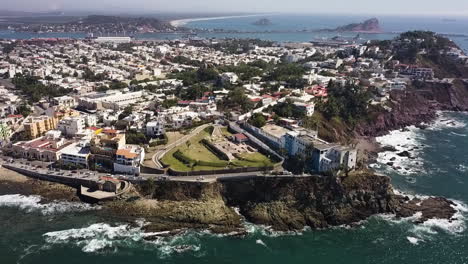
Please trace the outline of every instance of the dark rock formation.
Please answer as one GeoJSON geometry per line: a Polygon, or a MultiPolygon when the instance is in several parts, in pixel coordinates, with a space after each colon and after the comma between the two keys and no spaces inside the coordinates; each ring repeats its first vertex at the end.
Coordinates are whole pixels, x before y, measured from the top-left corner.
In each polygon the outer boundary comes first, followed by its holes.
{"type": "Polygon", "coordinates": [[[334,29],[323,29],[318,31],[323,32],[353,32],[372,33],[378,33],[382,32],[381,28],[380,27],[379,20],[376,18],[372,18],[360,23],[354,23],[338,27],[334,29]]]}
{"type": "Polygon", "coordinates": [[[389,178],[370,174],[357,174],[342,180],[340,178],[326,177],[294,178],[259,178],[248,181],[230,181],[224,182],[224,196],[228,205],[239,207],[241,214],[245,216],[247,220],[257,224],[269,225],[278,230],[293,230],[302,229],[305,225],[314,228],[322,228],[358,222],[374,214],[383,213],[395,213],[397,202],[394,198],[389,178]]]}
{"type": "Polygon", "coordinates": [[[403,157],[411,158],[411,154],[407,151],[403,151],[399,153],[397,153],[398,156],[403,157]]]}
{"type": "MultiPolygon", "coordinates": [[[[120,200],[104,203],[102,209],[94,213],[116,220],[133,222],[137,219],[144,218],[151,223],[145,227],[148,232],[172,231],[160,235],[172,235],[190,228],[197,229],[208,229],[217,233],[228,233],[238,236],[245,234],[242,217],[253,223],[267,225],[276,230],[297,230],[309,225],[313,228],[323,228],[345,224],[353,224],[379,213],[392,213],[399,217],[406,217],[422,212],[421,222],[431,218],[451,219],[455,213],[452,202],[443,198],[432,198],[425,200],[410,200],[406,197],[394,194],[388,177],[377,175],[371,172],[357,172],[345,178],[317,176],[304,178],[288,177],[257,177],[249,179],[226,180],[222,182],[210,183],[187,183],[171,181],[151,182],[140,186],[136,186],[136,190],[120,200]],[[239,207],[241,216],[235,211],[233,207],[239,207]]],[[[0,184],[0,194],[16,193],[29,194],[36,194],[46,197],[45,201],[60,200],[78,200],[74,189],[59,184],[27,180],[20,182],[2,180],[0,184]]]]}
{"type": "Polygon", "coordinates": [[[272,25],[272,23],[269,19],[265,18],[261,18],[263,19],[260,19],[252,23],[253,25],[262,26],[272,25]]]}
{"type": "Polygon", "coordinates": [[[382,149],[382,151],[395,152],[398,150],[393,146],[383,146],[382,149]]]}
{"type": "Polygon", "coordinates": [[[411,89],[407,91],[393,91],[390,96],[392,103],[392,110],[389,112],[383,112],[377,113],[375,119],[370,122],[362,122],[356,126],[355,133],[359,136],[381,136],[392,130],[402,129],[407,126],[433,122],[436,117],[436,112],[439,110],[462,111],[468,111],[468,84],[457,79],[453,84],[429,83],[425,83],[418,89],[411,89]]]}
{"type": "Polygon", "coordinates": [[[455,205],[452,201],[439,197],[431,197],[425,200],[415,199],[401,203],[397,211],[396,216],[399,217],[404,217],[402,218],[413,216],[415,212],[421,212],[421,217],[417,221],[418,223],[422,223],[430,219],[451,219],[456,212],[456,210],[451,206],[455,205]]]}
{"type": "Polygon", "coordinates": [[[212,184],[192,182],[194,183],[188,183],[169,181],[151,183],[138,187],[138,193],[132,198],[125,201],[115,201],[105,205],[106,213],[110,214],[114,217],[123,217],[124,219],[135,220],[142,217],[152,223],[146,227],[146,231],[151,232],[158,232],[170,230],[177,230],[189,228],[196,229],[209,229],[217,233],[222,233],[239,232],[242,226],[242,219],[233,208],[227,206],[223,200],[222,191],[223,186],[216,183],[212,184]],[[143,194],[144,198],[139,195],[143,194]]]}

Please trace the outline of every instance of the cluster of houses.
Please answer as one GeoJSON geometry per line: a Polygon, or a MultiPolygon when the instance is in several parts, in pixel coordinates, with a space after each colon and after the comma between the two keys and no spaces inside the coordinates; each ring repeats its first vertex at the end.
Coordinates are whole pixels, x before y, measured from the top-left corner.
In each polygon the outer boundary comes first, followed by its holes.
{"type": "MultiPolygon", "coordinates": [[[[332,45],[305,43],[291,43],[266,47],[251,46],[247,52],[227,53],[214,48],[218,40],[186,40],[182,41],[140,42],[119,38],[99,38],[94,40],[38,39],[13,41],[7,40],[0,41],[2,47],[14,44],[14,48],[7,54],[0,50],[0,74],[5,79],[11,79],[19,74],[37,77],[44,85],[54,85],[73,90],[69,95],[44,99],[29,107],[22,96],[9,81],[0,82],[0,140],[2,147],[9,147],[13,156],[52,162],[58,162],[72,166],[131,174],[139,174],[145,155],[144,147],[126,144],[125,131],[136,130],[151,138],[162,137],[168,129],[176,130],[191,126],[199,121],[214,120],[227,117],[242,124],[254,135],[272,147],[288,156],[304,155],[310,161],[308,165],[311,170],[321,172],[342,167],[350,169],[356,167],[356,149],[325,142],[318,138],[316,132],[304,130],[298,120],[283,118],[279,122],[259,128],[249,125],[246,121],[255,114],[281,103],[290,102],[308,117],[314,116],[316,100],[326,101],[329,94],[327,87],[330,82],[344,86],[350,78],[359,82],[362,86],[375,88],[371,104],[385,104],[392,90],[405,90],[414,79],[430,82],[440,81],[435,78],[433,69],[412,65],[403,64],[395,60],[386,60],[389,51],[376,46],[351,43],[336,43],[332,45]],[[259,61],[275,64],[280,62],[301,63],[306,72],[302,77],[305,87],[285,87],[284,82],[264,81],[260,75],[244,80],[236,72],[220,72],[218,76],[224,87],[207,92],[193,100],[182,100],[176,97],[176,91],[189,89],[183,81],[168,75],[196,69],[201,65],[232,66],[259,61]],[[230,94],[229,87],[242,87],[247,97],[256,107],[247,113],[228,110],[224,113],[218,110],[218,104],[230,94]],[[31,111],[31,115],[25,117],[18,113],[23,105],[31,111]],[[12,135],[23,133],[24,138],[10,142],[12,135]],[[264,87],[277,86],[277,92],[265,92],[264,87]],[[161,107],[166,100],[176,102],[169,106],[161,107]],[[175,63],[177,57],[190,58],[175,63]]],[[[444,54],[459,63],[466,64],[468,60],[461,50],[453,48],[444,54]]]]}
{"type": "Polygon", "coordinates": [[[144,148],[140,146],[126,144],[125,132],[116,130],[111,128],[96,128],[97,120],[96,115],[81,113],[75,110],[69,108],[65,109],[55,110],[52,115],[30,116],[23,120],[24,134],[27,138],[26,140],[13,143],[5,149],[9,154],[15,157],[46,162],[52,162],[72,168],[81,169],[85,168],[127,174],[136,175],[140,174],[141,163],[144,161],[145,153],[144,148]]]}

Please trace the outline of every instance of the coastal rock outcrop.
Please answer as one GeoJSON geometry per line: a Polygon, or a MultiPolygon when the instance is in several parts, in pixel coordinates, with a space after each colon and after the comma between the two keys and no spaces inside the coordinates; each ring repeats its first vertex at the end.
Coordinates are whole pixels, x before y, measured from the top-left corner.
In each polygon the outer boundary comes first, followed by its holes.
{"type": "Polygon", "coordinates": [[[263,19],[260,19],[252,23],[252,25],[261,26],[265,26],[272,25],[272,24],[271,20],[270,20],[266,18],[261,18],[263,19]]]}
{"type": "Polygon", "coordinates": [[[398,217],[402,217],[404,218],[413,216],[417,212],[421,212],[421,217],[418,218],[416,222],[418,223],[422,223],[430,219],[452,219],[456,212],[456,210],[452,207],[456,205],[451,201],[445,198],[439,197],[430,197],[426,199],[421,199],[417,198],[410,200],[406,202],[402,202],[398,208],[396,215],[398,217]]]}
{"type": "Polygon", "coordinates": [[[257,224],[268,225],[277,230],[296,230],[309,226],[313,228],[322,228],[358,222],[372,215],[382,213],[396,213],[398,202],[394,197],[389,178],[369,173],[357,174],[343,179],[334,177],[282,178],[260,178],[247,181],[231,181],[223,182],[224,187],[224,195],[228,205],[239,207],[241,214],[245,216],[247,220],[257,224]]]}
{"type": "Polygon", "coordinates": [[[323,29],[318,31],[323,32],[355,32],[360,33],[358,32],[365,33],[378,33],[382,32],[379,21],[377,18],[372,18],[360,23],[353,23],[335,28],[336,29],[323,29]]]}
{"type": "Polygon", "coordinates": [[[224,181],[223,195],[228,205],[238,207],[242,215],[250,222],[270,226],[274,229],[283,231],[303,229],[306,225],[315,228],[323,228],[356,223],[376,214],[394,214],[398,217],[408,217],[420,212],[423,216],[419,219],[420,223],[432,218],[445,219],[451,219],[456,211],[452,208],[453,203],[445,198],[429,198],[425,200],[415,199],[411,200],[407,197],[395,194],[391,185],[389,177],[378,175],[369,171],[361,171],[345,177],[322,176],[303,178],[258,178],[247,181],[224,181]]]}
{"type": "MultiPolygon", "coordinates": [[[[350,174],[346,177],[324,176],[300,177],[260,177],[224,180],[220,182],[204,183],[200,182],[150,181],[143,185],[136,185],[135,189],[119,200],[104,203],[95,213],[110,219],[133,223],[138,219],[145,219],[148,223],[145,227],[147,232],[178,231],[186,229],[208,229],[216,233],[227,233],[241,235],[245,233],[244,219],[252,223],[270,226],[275,230],[285,231],[302,229],[306,226],[321,228],[356,223],[373,215],[385,213],[394,214],[398,217],[408,217],[420,212],[419,223],[433,218],[442,219],[452,219],[456,212],[451,201],[443,198],[411,199],[394,193],[388,177],[378,175],[370,171],[358,171],[350,174]]],[[[77,201],[78,197],[73,188],[54,183],[38,182],[25,179],[20,182],[8,180],[0,181],[1,193],[41,194],[47,201],[58,200],[68,200],[77,201]]]]}
{"type": "Polygon", "coordinates": [[[468,111],[468,84],[459,80],[455,80],[454,83],[425,83],[418,89],[412,89],[405,91],[393,91],[390,95],[392,111],[383,111],[376,114],[375,118],[371,121],[362,122],[357,125],[355,129],[356,136],[380,136],[385,134],[389,131],[394,130],[401,129],[407,126],[416,125],[423,123],[430,123],[436,118],[438,110],[461,111],[468,111]]]}

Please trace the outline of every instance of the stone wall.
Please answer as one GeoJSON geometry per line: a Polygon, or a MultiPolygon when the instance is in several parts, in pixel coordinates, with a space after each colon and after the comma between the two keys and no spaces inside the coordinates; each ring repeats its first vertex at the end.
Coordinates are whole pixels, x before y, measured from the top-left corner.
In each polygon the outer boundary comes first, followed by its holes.
{"type": "Polygon", "coordinates": [[[99,185],[96,181],[84,179],[67,177],[44,174],[8,165],[3,165],[3,167],[19,173],[32,178],[58,183],[70,186],[76,188],[83,186],[94,189],[99,189],[99,185]]]}

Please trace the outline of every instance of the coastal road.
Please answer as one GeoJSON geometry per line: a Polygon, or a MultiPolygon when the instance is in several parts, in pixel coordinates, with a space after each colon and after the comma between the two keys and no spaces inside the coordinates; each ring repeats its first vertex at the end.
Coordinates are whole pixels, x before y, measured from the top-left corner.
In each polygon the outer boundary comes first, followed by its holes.
{"type": "Polygon", "coordinates": [[[283,176],[275,175],[265,175],[261,172],[251,172],[239,173],[221,174],[198,176],[173,176],[150,174],[142,174],[138,177],[119,175],[113,175],[106,173],[102,173],[86,170],[79,170],[75,172],[66,170],[51,170],[45,167],[49,164],[45,164],[39,161],[27,161],[20,159],[15,159],[13,163],[4,161],[5,160],[0,159],[0,166],[4,164],[37,173],[48,175],[52,175],[65,178],[81,179],[97,181],[102,177],[111,177],[129,181],[136,184],[144,182],[150,179],[183,182],[198,182],[209,183],[226,180],[253,179],[259,177],[284,178],[289,178],[293,177],[297,178],[306,177],[310,177],[313,175],[281,175],[283,176]]]}
{"type": "Polygon", "coordinates": [[[185,182],[202,182],[206,183],[226,180],[253,179],[258,177],[271,178],[302,178],[313,177],[317,175],[272,175],[268,174],[266,175],[261,172],[247,172],[243,173],[218,174],[214,175],[192,176],[156,176],[152,174],[141,174],[144,180],[149,179],[147,178],[152,178],[170,181],[185,182]]]}
{"type": "Polygon", "coordinates": [[[202,131],[204,129],[212,125],[213,124],[205,124],[194,129],[187,135],[164,147],[166,148],[163,149],[158,151],[153,155],[152,160],[154,164],[155,164],[157,168],[162,169],[163,165],[160,163],[160,159],[164,157],[164,155],[165,155],[174,148],[186,143],[192,137],[196,135],[202,131]]]}

